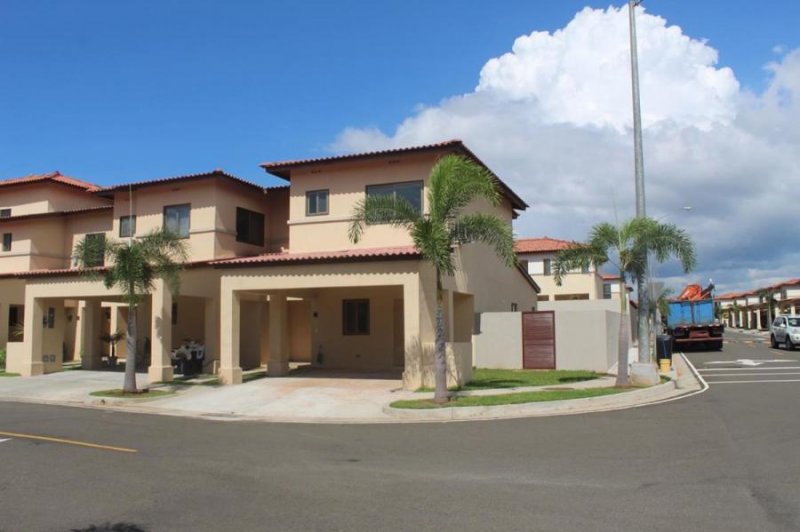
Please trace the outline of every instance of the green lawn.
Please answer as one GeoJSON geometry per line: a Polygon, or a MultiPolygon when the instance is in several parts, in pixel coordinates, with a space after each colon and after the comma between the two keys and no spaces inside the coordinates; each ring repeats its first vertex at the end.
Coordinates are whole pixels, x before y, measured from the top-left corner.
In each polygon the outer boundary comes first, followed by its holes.
{"type": "Polygon", "coordinates": [[[473,372],[473,379],[461,388],[465,390],[474,390],[521,387],[526,386],[536,386],[557,385],[592,380],[600,377],[603,375],[590,371],[574,370],[554,370],[550,371],[534,370],[516,370],[496,369],[476,368],[473,372]]]}
{"type": "Polygon", "coordinates": [[[157,390],[143,390],[137,393],[126,393],[119,389],[112,389],[110,390],[105,390],[93,392],[90,393],[91,396],[114,398],[137,399],[146,399],[174,395],[175,391],[157,390]]]}
{"type": "Polygon", "coordinates": [[[517,404],[597,397],[629,391],[631,389],[610,387],[608,388],[596,388],[569,390],[563,390],[541,391],[479,396],[467,396],[455,397],[449,403],[437,404],[431,399],[409,400],[402,400],[391,403],[390,407],[408,409],[429,409],[453,407],[491,406],[517,404]]]}
{"type": "Polygon", "coordinates": [[[18,373],[11,373],[0,370],[0,377],[17,377],[21,375],[18,373]]]}

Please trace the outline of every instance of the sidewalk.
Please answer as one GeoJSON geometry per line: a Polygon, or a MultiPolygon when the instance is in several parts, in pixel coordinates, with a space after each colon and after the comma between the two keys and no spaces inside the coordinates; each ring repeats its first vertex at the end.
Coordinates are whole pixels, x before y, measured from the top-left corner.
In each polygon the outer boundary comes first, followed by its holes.
{"type": "MultiPolygon", "coordinates": [[[[264,378],[235,386],[183,385],[158,384],[156,389],[177,391],[175,395],[149,399],[116,399],[95,397],[88,394],[95,391],[120,388],[123,377],[121,373],[86,371],[67,371],[31,378],[12,377],[0,379],[0,400],[96,408],[119,411],[224,420],[317,423],[389,423],[547,416],[622,409],[671,400],[685,395],[702,391],[702,386],[682,357],[677,357],[672,381],[651,388],[632,391],[605,397],[487,407],[462,407],[431,410],[402,410],[389,407],[390,403],[402,399],[422,399],[432,397],[432,393],[418,393],[402,390],[400,380],[385,378],[321,377],[317,375],[264,378]]],[[[504,394],[548,388],[585,388],[613,386],[614,377],[604,378],[561,386],[547,386],[461,392],[466,395],[504,394]]],[[[139,387],[147,387],[147,374],[136,374],[139,387]]]]}

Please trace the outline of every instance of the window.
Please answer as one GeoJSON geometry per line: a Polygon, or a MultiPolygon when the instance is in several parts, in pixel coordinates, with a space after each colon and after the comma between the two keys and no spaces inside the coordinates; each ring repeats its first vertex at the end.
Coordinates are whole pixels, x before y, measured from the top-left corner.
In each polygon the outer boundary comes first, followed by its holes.
{"type": "Polygon", "coordinates": [[[5,233],[4,235],[3,233],[2,246],[2,250],[3,252],[7,252],[11,251],[12,241],[12,233],[5,233]]]}
{"type": "Polygon", "coordinates": [[[134,237],[136,230],[136,216],[124,216],[120,218],[120,222],[119,237],[134,237]]]}
{"type": "Polygon", "coordinates": [[[178,321],[178,306],[177,302],[173,302],[171,306],[171,323],[173,326],[177,325],[178,321]]]}
{"type": "Polygon", "coordinates": [[[605,283],[603,286],[603,299],[611,299],[612,295],[612,289],[611,284],[605,283]]]}
{"type": "Polygon", "coordinates": [[[3,208],[5,209],[0,209],[0,218],[7,218],[11,216],[11,209],[9,208],[3,208]]]}
{"type": "Polygon", "coordinates": [[[550,300],[550,296],[548,295],[538,295],[537,297],[537,301],[548,301],[550,300]]]}
{"type": "Polygon", "coordinates": [[[368,335],[370,322],[369,317],[369,300],[363,299],[357,300],[343,300],[343,335],[368,335]]]}
{"type": "Polygon", "coordinates": [[[516,303],[511,303],[511,311],[513,312],[517,312],[518,310],[518,304],[516,303]]]}
{"type": "Polygon", "coordinates": [[[260,213],[237,207],[236,214],[236,241],[259,246],[264,246],[264,215],[260,213]]]}
{"type": "Polygon", "coordinates": [[[190,231],[190,218],[191,204],[178,205],[166,206],[164,209],[164,229],[175,234],[181,238],[188,238],[190,231]]]}
{"type": "Polygon", "coordinates": [[[385,195],[397,198],[404,198],[413,206],[418,213],[422,213],[422,201],[423,181],[413,181],[415,182],[394,183],[382,185],[371,185],[366,187],[366,195],[385,195]]]}
{"type": "Polygon", "coordinates": [[[567,294],[555,295],[554,299],[555,301],[578,300],[589,300],[589,294],[584,293],[582,294],[567,294]]]}
{"type": "Polygon", "coordinates": [[[105,233],[98,233],[94,234],[86,234],[85,241],[88,253],[86,264],[87,267],[98,267],[104,265],[105,245],[105,233]]]}
{"type": "Polygon", "coordinates": [[[544,275],[551,275],[551,259],[544,259],[543,262],[543,269],[544,275]]]}
{"type": "Polygon", "coordinates": [[[329,190],[318,190],[314,191],[310,191],[306,193],[306,216],[324,215],[329,213],[328,198],[329,194],[329,190]]]}

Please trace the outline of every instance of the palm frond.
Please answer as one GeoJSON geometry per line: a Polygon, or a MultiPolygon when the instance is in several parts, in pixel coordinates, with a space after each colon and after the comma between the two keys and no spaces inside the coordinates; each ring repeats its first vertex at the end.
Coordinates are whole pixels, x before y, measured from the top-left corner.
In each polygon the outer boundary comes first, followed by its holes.
{"type": "Polygon", "coordinates": [[[466,244],[474,242],[481,242],[492,247],[497,255],[510,267],[517,263],[517,257],[514,248],[513,233],[510,225],[494,215],[482,213],[461,216],[455,222],[451,230],[450,241],[457,243],[466,244]]]}
{"type": "Polygon", "coordinates": [[[423,258],[429,262],[441,273],[445,275],[452,275],[456,269],[453,260],[453,244],[450,233],[445,225],[424,217],[411,227],[411,236],[415,246],[419,251],[423,258]]]}
{"type": "Polygon", "coordinates": [[[359,243],[367,225],[387,224],[396,227],[401,227],[410,230],[422,217],[415,207],[405,198],[385,195],[368,195],[357,203],[354,209],[349,229],[349,237],[352,243],[359,243]]]}
{"type": "Polygon", "coordinates": [[[441,221],[451,221],[455,219],[463,208],[479,198],[483,198],[491,205],[498,205],[500,197],[495,180],[487,169],[468,158],[456,155],[447,155],[438,160],[431,172],[428,188],[428,201],[430,208],[430,215],[433,219],[441,221]]]}
{"type": "Polygon", "coordinates": [[[598,268],[609,261],[608,254],[608,248],[602,247],[602,243],[595,239],[590,239],[590,242],[585,244],[576,243],[560,251],[557,255],[552,267],[552,271],[555,283],[560,287],[564,277],[574,270],[578,269],[582,270],[594,266],[598,268]]]}

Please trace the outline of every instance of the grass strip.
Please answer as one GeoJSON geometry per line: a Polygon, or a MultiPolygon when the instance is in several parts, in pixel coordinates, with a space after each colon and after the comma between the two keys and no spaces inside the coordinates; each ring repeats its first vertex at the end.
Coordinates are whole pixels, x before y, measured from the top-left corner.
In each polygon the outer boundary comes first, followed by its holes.
{"type": "Polygon", "coordinates": [[[145,389],[134,393],[123,392],[121,389],[112,389],[110,390],[104,390],[92,392],[90,394],[91,396],[113,398],[136,399],[147,399],[167,396],[176,394],[174,391],[145,389]]]}
{"type": "Polygon", "coordinates": [[[11,372],[0,371],[0,377],[19,377],[20,375],[19,373],[15,373],[11,372]]]}
{"type": "Polygon", "coordinates": [[[570,390],[558,390],[510,393],[506,394],[475,396],[457,396],[447,403],[441,404],[435,403],[432,399],[404,400],[394,401],[390,406],[394,408],[411,409],[430,409],[456,407],[493,406],[577,399],[596,397],[611,395],[633,390],[629,388],[623,388],[607,387],[605,388],[594,388],[570,390]]]}
{"type": "MultiPolygon", "coordinates": [[[[592,371],[578,370],[526,370],[475,368],[473,372],[472,380],[468,383],[459,388],[451,388],[452,391],[465,390],[504,389],[509,388],[560,385],[597,379],[604,375],[592,371]]],[[[423,387],[415,391],[419,392],[431,392],[432,388],[423,387]]]]}

